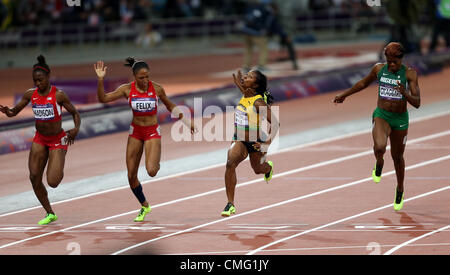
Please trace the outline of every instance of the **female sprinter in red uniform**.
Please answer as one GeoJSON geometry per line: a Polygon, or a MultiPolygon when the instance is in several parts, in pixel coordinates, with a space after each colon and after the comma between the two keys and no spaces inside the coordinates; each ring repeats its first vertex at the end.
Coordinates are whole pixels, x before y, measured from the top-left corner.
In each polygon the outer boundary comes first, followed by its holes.
{"type": "Polygon", "coordinates": [[[370,73],[363,79],[358,82],[350,89],[335,96],[334,103],[342,103],[346,97],[358,92],[367,87],[374,81],[378,79],[379,83],[377,107],[373,113],[373,125],[372,132],[374,144],[373,148],[376,161],[375,167],[372,171],[372,178],[375,183],[380,182],[382,170],[384,163],[384,156],[386,149],[388,136],[391,144],[391,155],[393,160],[396,173],[397,181],[394,203],[394,208],[397,212],[403,208],[404,194],[404,184],[405,162],[403,157],[405,148],[409,124],[409,117],[407,107],[408,102],[416,108],[420,108],[420,91],[418,83],[418,77],[416,71],[402,64],[402,60],[404,53],[404,48],[400,43],[394,42],[390,42],[385,48],[386,63],[378,63],[374,65],[370,73]]]}
{"type": "Polygon", "coordinates": [[[41,225],[48,224],[58,219],[52,209],[48,198],[47,191],[42,182],[43,173],[47,162],[47,182],[50,187],[55,188],[59,185],[63,178],[63,173],[65,161],[65,156],[69,145],[73,144],[80,127],[80,118],[79,114],[65,93],[50,84],[49,80],[50,74],[50,68],[46,63],[44,58],[41,54],[38,58],[38,63],[33,66],[33,80],[36,87],[26,91],[20,102],[14,108],[10,109],[8,107],[0,105],[0,111],[4,113],[9,117],[16,116],[31,101],[32,107],[36,121],[35,125],[36,129],[36,133],[31,146],[28,163],[30,175],[30,179],[34,191],[38,199],[46,212],[46,217],[37,223],[41,225]],[[67,132],[62,129],[61,105],[72,115],[75,127],[67,132]]]}
{"type": "Polygon", "coordinates": [[[140,212],[134,221],[138,222],[143,221],[145,217],[151,210],[151,208],[145,197],[140,183],[137,177],[139,165],[143,152],[145,150],[146,164],[146,169],[150,177],[155,177],[160,168],[161,144],[160,126],[158,124],[157,116],[158,98],[163,102],[169,111],[184,122],[191,130],[191,134],[196,131],[192,120],[188,121],[178,109],[176,105],[168,98],[162,86],[154,82],[149,79],[149,66],[143,61],[137,61],[133,58],[129,57],[125,66],[131,67],[134,75],[135,81],[119,86],[115,91],[105,94],[103,80],[106,74],[106,67],[102,61],[98,61],[94,68],[98,78],[98,88],[97,93],[99,101],[103,103],[111,102],[123,97],[127,98],[133,113],[133,119],[131,123],[127,146],[126,157],[129,184],[132,191],[142,206],[140,212]]]}
{"type": "Polygon", "coordinates": [[[271,180],[273,172],[273,163],[270,161],[266,161],[267,148],[278,131],[279,125],[278,119],[272,115],[270,106],[273,101],[273,97],[267,90],[267,77],[258,70],[253,70],[242,76],[239,70],[237,76],[233,73],[234,82],[242,94],[242,96],[236,108],[235,115],[235,133],[232,144],[228,152],[225,175],[225,185],[228,202],[221,214],[224,217],[228,217],[236,211],[234,203],[234,199],[235,187],[237,182],[236,175],[236,167],[249,156],[251,165],[256,174],[264,174],[264,179],[267,183],[271,180]],[[271,126],[268,132],[270,135],[268,139],[260,127],[263,119],[267,119],[271,126]]]}

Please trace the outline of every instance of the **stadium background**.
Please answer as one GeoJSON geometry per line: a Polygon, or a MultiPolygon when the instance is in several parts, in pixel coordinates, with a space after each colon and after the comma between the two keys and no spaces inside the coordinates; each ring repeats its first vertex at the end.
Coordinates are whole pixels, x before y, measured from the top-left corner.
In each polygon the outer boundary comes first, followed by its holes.
{"type": "MultiPolygon", "coordinates": [[[[31,68],[39,54],[44,54],[52,70],[52,83],[66,92],[82,115],[82,127],[77,139],[106,138],[98,141],[106,146],[108,139],[128,131],[131,114],[125,100],[109,104],[98,104],[96,96],[96,79],[92,64],[103,59],[108,67],[105,90],[111,91],[120,84],[132,80],[132,73],[123,64],[126,57],[133,56],[149,62],[151,79],[161,84],[174,102],[187,106],[193,111],[193,98],[203,98],[203,108],[214,104],[225,110],[225,106],[234,106],[240,97],[232,82],[232,73],[243,67],[243,36],[239,28],[249,1],[237,0],[212,1],[202,0],[126,0],[121,1],[81,0],[81,7],[70,7],[62,0],[25,0],[19,1],[1,0],[0,5],[0,84],[0,103],[11,107],[18,101],[25,90],[32,87],[31,68]],[[143,42],[142,38],[150,34],[154,41],[143,42]]],[[[430,75],[444,81],[450,56],[443,33],[438,37],[436,51],[430,52],[431,40],[436,27],[436,8],[433,1],[381,1],[381,6],[368,6],[367,1],[321,0],[269,0],[260,2],[266,5],[277,3],[282,25],[294,43],[299,69],[294,71],[287,52],[275,34],[269,38],[269,61],[264,71],[269,78],[269,86],[278,103],[285,102],[290,105],[282,115],[293,118],[282,126],[280,135],[291,134],[294,130],[311,131],[337,123],[335,118],[324,118],[320,125],[312,124],[313,118],[327,116],[312,109],[307,113],[296,108],[300,100],[346,89],[367,73],[375,62],[383,61],[382,48],[388,41],[402,41],[408,51],[405,61],[423,76],[430,75]]],[[[2,184],[1,214],[39,205],[29,191],[26,181],[26,152],[34,135],[34,120],[29,106],[14,118],[0,117],[0,144],[2,184]],[[11,167],[7,162],[11,158],[19,164],[24,176],[12,176],[11,167]],[[8,189],[11,178],[24,183],[16,190],[8,189]],[[17,203],[18,197],[26,203],[17,203]]],[[[66,167],[67,174],[59,191],[52,190],[53,200],[62,200],[124,185],[120,178],[115,182],[109,180],[126,168],[123,160],[122,168],[101,169],[108,182],[95,188],[83,186],[79,175],[71,175],[71,158],[70,153],[66,167]]],[[[167,147],[175,142],[169,140],[163,147],[163,160],[167,166],[194,158],[199,147],[213,150],[226,148],[228,143],[195,145],[191,143],[182,151],[164,153],[167,147]]],[[[436,107],[445,110],[448,105],[448,93],[438,92],[435,99],[444,103],[436,107]]],[[[160,122],[169,125],[173,122],[166,110],[161,107],[158,117],[160,122]]],[[[193,169],[182,165],[173,170],[167,169],[161,177],[193,169]]],[[[114,160],[121,160],[124,147],[115,154],[102,146],[104,154],[114,154],[114,160]]],[[[375,104],[374,96],[366,93],[358,98],[368,100],[375,104]]],[[[67,114],[64,118],[64,128],[71,127],[71,119],[67,114]]],[[[86,177],[103,177],[98,173],[86,173],[86,177]]],[[[76,144],[71,151],[82,150],[81,145],[76,144]]],[[[370,116],[370,109],[357,113],[370,116]]],[[[170,126],[166,126],[166,138],[170,136],[170,126]]],[[[213,158],[212,163],[221,163],[222,159],[213,158]]],[[[140,172],[140,177],[148,180],[148,176],[140,172]]],[[[198,162],[198,167],[205,166],[206,162],[198,162]]],[[[328,94],[330,105],[333,94],[328,94]]],[[[361,118],[349,115],[345,118],[361,118]]]]}

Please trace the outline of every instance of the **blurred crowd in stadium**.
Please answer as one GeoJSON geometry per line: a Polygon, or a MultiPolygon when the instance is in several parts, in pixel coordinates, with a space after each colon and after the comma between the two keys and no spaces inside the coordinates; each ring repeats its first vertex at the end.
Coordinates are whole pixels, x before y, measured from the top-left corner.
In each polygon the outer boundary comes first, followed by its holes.
{"type": "Polygon", "coordinates": [[[243,13],[248,2],[260,2],[267,4],[274,2],[294,2],[295,7],[301,7],[304,13],[310,11],[316,13],[326,12],[349,13],[369,11],[365,0],[285,0],[281,1],[271,0],[106,0],[80,0],[82,6],[69,6],[66,0],[0,0],[0,22],[2,22],[2,30],[8,27],[60,23],[75,23],[84,22],[93,25],[104,22],[117,21],[129,22],[133,20],[147,20],[152,18],[197,17],[210,17],[218,15],[237,15],[243,13]]]}
{"type": "MultiPolygon", "coordinates": [[[[85,24],[89,26],[98,26],[108,22],[121,22],[125,25],[134,22],[147,22],[167,18],[187,18],[191,17],[211,19],[221,15],[239,15],[245,17],[249,5],[255,4],[266,5],[278,4],[281,21],[286,17],[294,18],[304,13],[314,17],[319,15],[332,16],[336,18],[351,18],[355,16],[372,16],[387,15],[389,19],[391,39],[402,42],[406,47],[408,51],[414,51],[418,48],[410,43],[416,33],[413,26],[425,18],[428,26],[432,27],[431,48],[435,47],[438,35],[443,35],[447,45],[450,45],[450,0],[382,0],[378,1],[368,0],[80,0],[81,6],[69,6],[66,0],[0,0],[0,31],[9,31],[28,26],[35,26],[65,24],[85,24]],[[373,6],[376,2],[380,3],[379,7],[373,6]]],[[[292,25],[285,21],[280,24],[288,28],[292,25]]]]}
{"type": "Polygon", "coordinates": [[[162,18],[204,16],[206,10],[214,9],[217,13],[232,14],[239,13],[241,7],[245,1],[239,0],[223,0],[219,1],[197,0],[81,0],[81,6],[69,6],[65,0],[20,0],[16,1],[6,0],[0,0],[0,22],[3,21],[4,26],[19,26],[43,24],[56,23],[74,23],[85,22],[94,25],[104,22],[117,21],[129,22],[132,20],[143,20],[153,18],[162,18]],[[8,20],[7,24],[4,20],[8,20]]]}

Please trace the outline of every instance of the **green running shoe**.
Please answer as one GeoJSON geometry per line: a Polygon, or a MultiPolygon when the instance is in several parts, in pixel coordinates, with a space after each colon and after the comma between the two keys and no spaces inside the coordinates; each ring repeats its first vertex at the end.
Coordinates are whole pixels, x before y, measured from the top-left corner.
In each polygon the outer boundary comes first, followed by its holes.
{"type": "Polygon", "coordinates": [[[396,211],[400,211],[402,209],[404,202],[404,192],[398,192],[396,188],[394,204],[394,210],[396,211]]]}
{"type": "Polygon", "coordinates": [[[265,174],[264,179],[267,182],[265,183],[270,183],[268,182],[272,179],[273,171],[273,163],[272,161],[268,161],[268,163],[271,167],[271,168],[270,172],[265,174]]]}
{"type": "Polygon", "coordinates": [[[46,217],[38,222],[39,225],[45,225],[57,220],[58,218],[55,214],[47,213],[46,217]]]}
{"type": "Polygon", "coordinates": [[[222,217],[228,217],[232,214],[235,214],[236,210],[233,204],[229,202],[228,202],[221,214],[222,217]]]}
{"type": "Polygon", "coordinates": [[[375,166],[372,172],[372,176],[373,180],[375,183],[379,183],[381,179],[381,168],[380,171],[377,171],[376,167],[376,163],[375,166]],[[379,174],[379,176],[376,175],[379,174]],[[377,173],[378,172],[380,173],[377,173]]]}
{"type": "Polygon", "coordinates": [[[148,207],[142,206],[142,207],[138,215],[134,220],[134,222],[140,222],[144,221],[145,216],[152,211],[151,210],[150,204],[148,207]]]}

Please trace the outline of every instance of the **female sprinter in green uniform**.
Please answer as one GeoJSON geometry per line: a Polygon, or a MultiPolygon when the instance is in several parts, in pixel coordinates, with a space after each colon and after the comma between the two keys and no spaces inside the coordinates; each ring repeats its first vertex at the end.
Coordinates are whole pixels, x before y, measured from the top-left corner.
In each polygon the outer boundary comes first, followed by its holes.
{"type": "Polygon", "coordinates": [[[237,75],[233,74],[234,82],[243,95],[236,108],[235,115],[235,132],[232,144],[228,152],[228,156],[226,165],[225,180],[226,192],[228,201],[221,215],[227,217],[235,213],[234,198],[235,187],[237,182],[236,175],[236,167],[249,156],[251,165],[256,174],[264,174],[264,179],[268,182],[272,178],[273,170],[273,163],[270,161],[265,161],[267,149],[278,130],[279,124],[277,118],[272,115],[270,106],[273,101],[273,97],[267,90],[267,77],[258,70],[252,70],[242,77],[240,70],[237,75]],[[272,125],[269,131],[270,137],[266,139],[260,128],[262,119],[266,119],[272,125]]]}
{"type": "Polygon", "coordinates": [[[150,80],[149,75],[149,67],[145,61],[137,61],[133,58],[129,57],[125,65],[131,67],[134,75],[135,81],[119,86],[115,91],[105,94],[103,80],[106,74],[106,67],[102,61],[98,61],[94,68],[98,78],[98,88],[97,93],[99,101],[103,103],[111,102],[121,98],[127,98],[133,113],[133,118],[130,127],[126,153],[126,162],[128,174],[128,180],[131,190],[142,206],[140,212],[134,221],[139,222],[143,221],[145,217],[152,210],[145,197],[140,183],[137,176],[140,161],[144,150],[146,159],[145,164],[147,172],[150,177],[155,177],[160,168],[161,148],[161,136],[157,118],[158,98],[162,101],[170,112],[176,117],[180,118],[190,128],[192,133],[196,131],[192,120],[185,119],[182,113],[177,107],[167,96],[162,86],[150,80]]]}
{"type": "Polygon", "coordinates": [[[45,218],[39,221],[38,224],[43,225],[48,224],[58,219],[52,208],[48,198],[48,194],[42,180],[45,167],[47,164],[47,182],[50,187],[55,188],[60,184],[63,178],[66,153],[69,145],[73,144],[76,137],[79,131],[81,121],[79,114],[66,94],[54,86],[50,84],[50,68],[46,63],[44,56],[40,55],[38,58],[38,63],[33,66],[33,80],[36,87],[28,90],[17,105],[11,109],[5,106],[0,105],[0,111],[4,113],[9,117],[15,116],[27,106],[31,102],[32,107],[35,118],[35,122],[36,132],[31,146],[28,163],[30,175],[29,177],[35,194],[41,204],[47,213],[45,218]],[[65,132],[62,127],[62,107],[63,107],[72,115],[75,127],[65,132]]]}
{"type": "Polygon", "coordinates": [[[404,53],[404,48],[400,43],[394,42],[390,42],[385,48],[386,63],[379,63],[374,66],[371,71],[366,77],[355,84],[352,88],[337,95],[334,99],[334,103],[342,103],[346,97],[358,92],[367,87],[378,78],[379,83],[377,107],[373,113],[373,127],[372,132],[374,144],[373,148],[376,159],[376,163],[372,173],[373,181],[377,183],[380,181],[384,161],[383,157],[385,153],[387,144],[387,138],[390,137],[391,149],[391,154],[394,164],[396,173],[397,181],[394,204],[394,208],[397,212],[403,208],[405,162],[403,156],[406,144],[409,122],[409,117],[407,109],[407,102],[418,109],[420,105],[420,90],[418,84],[418,77],[416,71],[402,64],[402,60],[404,53]]]}

